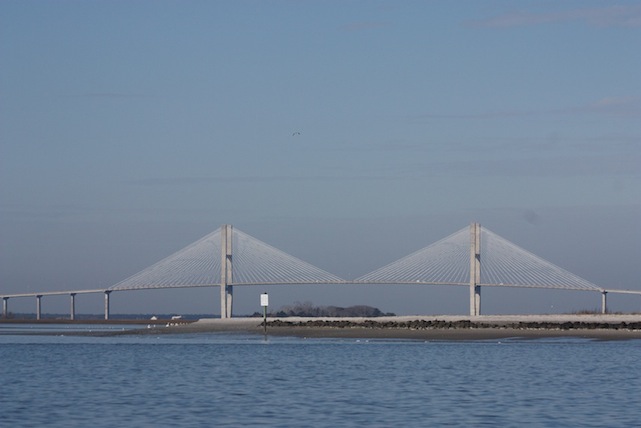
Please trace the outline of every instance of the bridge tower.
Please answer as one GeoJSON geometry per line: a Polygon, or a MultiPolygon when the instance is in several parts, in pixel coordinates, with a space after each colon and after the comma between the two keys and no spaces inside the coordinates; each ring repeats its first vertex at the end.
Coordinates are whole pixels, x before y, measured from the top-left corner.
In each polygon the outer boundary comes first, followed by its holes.
{"type": "Polygon", "coordinates": [[[481,280],[481,225],[478,223],[472,223],[470,227],[470,316],[478,316],[481,312],[481,286],[479,285],[481,280]]]}
{"type": "Polygon", "coordinates": [[[75,320],[75,297],[77,293],[70,293],[70,320],[75,320]]]}
{"type": "Polygon", "coordinates": [[[221,319],[232,318],[233,286],[231,284],[233,280],[232,271],[232,243],[233,229],[232,225],[223,225],[221,228],[221,282],[220,286],[221,290],[221,319]]]}
{"type": "Polygon", "coordinates": [[[112,291],[110,290],[105,290],[104,293],[104,318],[105,320],[109,320],[110,314],[110,295],[112,291]]]}

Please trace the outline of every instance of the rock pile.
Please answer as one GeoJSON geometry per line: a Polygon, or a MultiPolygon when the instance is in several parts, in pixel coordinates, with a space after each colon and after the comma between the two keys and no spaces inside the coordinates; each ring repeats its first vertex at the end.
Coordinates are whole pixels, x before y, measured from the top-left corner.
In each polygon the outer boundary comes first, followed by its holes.
{"type": "Polygon", "coordinates": [[[294,321],[275,320],[267,322],[267,327],[294,327],[339,328],[396,329],[424,330],[435,329],[506,329],[529,330],[541,329],[546,330],[574,330],[585,329],[592,330],[599,329],[622,330],[641,330],[641,322],[621,322],[617,323],[587,322],[578,321],[574,322],[539,322],[495,323],[473,322],[469,320],[450,321],[436,320],[419,320],[399,322],[393,321],[377,321],[368,319],[361,322],[348,320],[324,320],[294,321]]]}

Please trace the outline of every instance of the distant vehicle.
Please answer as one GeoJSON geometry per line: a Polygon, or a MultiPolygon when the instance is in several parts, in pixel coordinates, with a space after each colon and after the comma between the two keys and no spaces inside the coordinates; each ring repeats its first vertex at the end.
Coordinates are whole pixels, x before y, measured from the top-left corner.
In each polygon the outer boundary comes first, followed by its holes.
{"type": "Polygon", "coordinates": [[[180,315],[175,315],[177,316],[172,316],[171,319],[174,320],[178,320],[182,318],[182,316],[180,315]]]}

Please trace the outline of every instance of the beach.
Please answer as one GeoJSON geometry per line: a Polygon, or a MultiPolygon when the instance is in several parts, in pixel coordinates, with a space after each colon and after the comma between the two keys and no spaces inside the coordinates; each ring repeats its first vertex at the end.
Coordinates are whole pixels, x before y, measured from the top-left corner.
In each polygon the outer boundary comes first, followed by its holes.
{"type": "MultiPolygon", "coordinates": [[[[96,330],[70,332],[66,334],[98,336],[168,334],[227,333],[309,338],[397,339],[430,341],[470,340],[487,340],[511,338],[533,339],[540,338],[570,337],[607,340],[641,339],[641,314],[571,314],[567,315],[487,315],[475,316],[453,315],[436,315],[392,316],[365,318],[347,317],[268,317],[266,329],[261,317],[205,318],[196,321],[186,320],[137,320],[133,322],[125,320],[104,320],[95,322],[96,325],[109,324],[137,324],[141,326],[114,331],[96,330]]],[[[94,322],[61,320],[46,320],[35,322],[31,320],[2,320],[9,324],[94,324],[94,322]]],[[[39,330],[36,334],[48,334],[39,330]]]]}
{"type": "MultiPolygon", "coordinates": [[[[404,339],[409,340],[486,340],[506,338],[529,338],[576,337],[606,340],[641,339],[641,315],[590,314],[586,315],[493,315],[471,317],[446,315],[442,316],[405,316],[366,318],[305,318],[301,317],[267,318],[267,335],[318,338],[404,339]]],[[[202,319],[193,323],[161,326],[149,329],[152,332],[180,333],[221,332],[257,334],[266,334],[262,318],[232,318],[230,319],[202,319]]]]}

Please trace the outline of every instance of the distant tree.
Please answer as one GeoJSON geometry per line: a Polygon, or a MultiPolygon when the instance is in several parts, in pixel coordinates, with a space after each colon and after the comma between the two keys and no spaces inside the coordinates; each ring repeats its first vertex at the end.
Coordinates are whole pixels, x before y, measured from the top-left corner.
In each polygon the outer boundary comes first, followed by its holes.
{"type": "Polygon", "coordinates": [[[384,313],[377,308],[364,305],[358,305],[345,308],[336,306],[315,306],[310,302],[296,302],[292,305],[287,305],[282,307],[275,313],[270,313],[269,316],[284,317],[296,316],[303,317],[370,317],[393,316],[396,314],[390,313],[384,313]]]}

